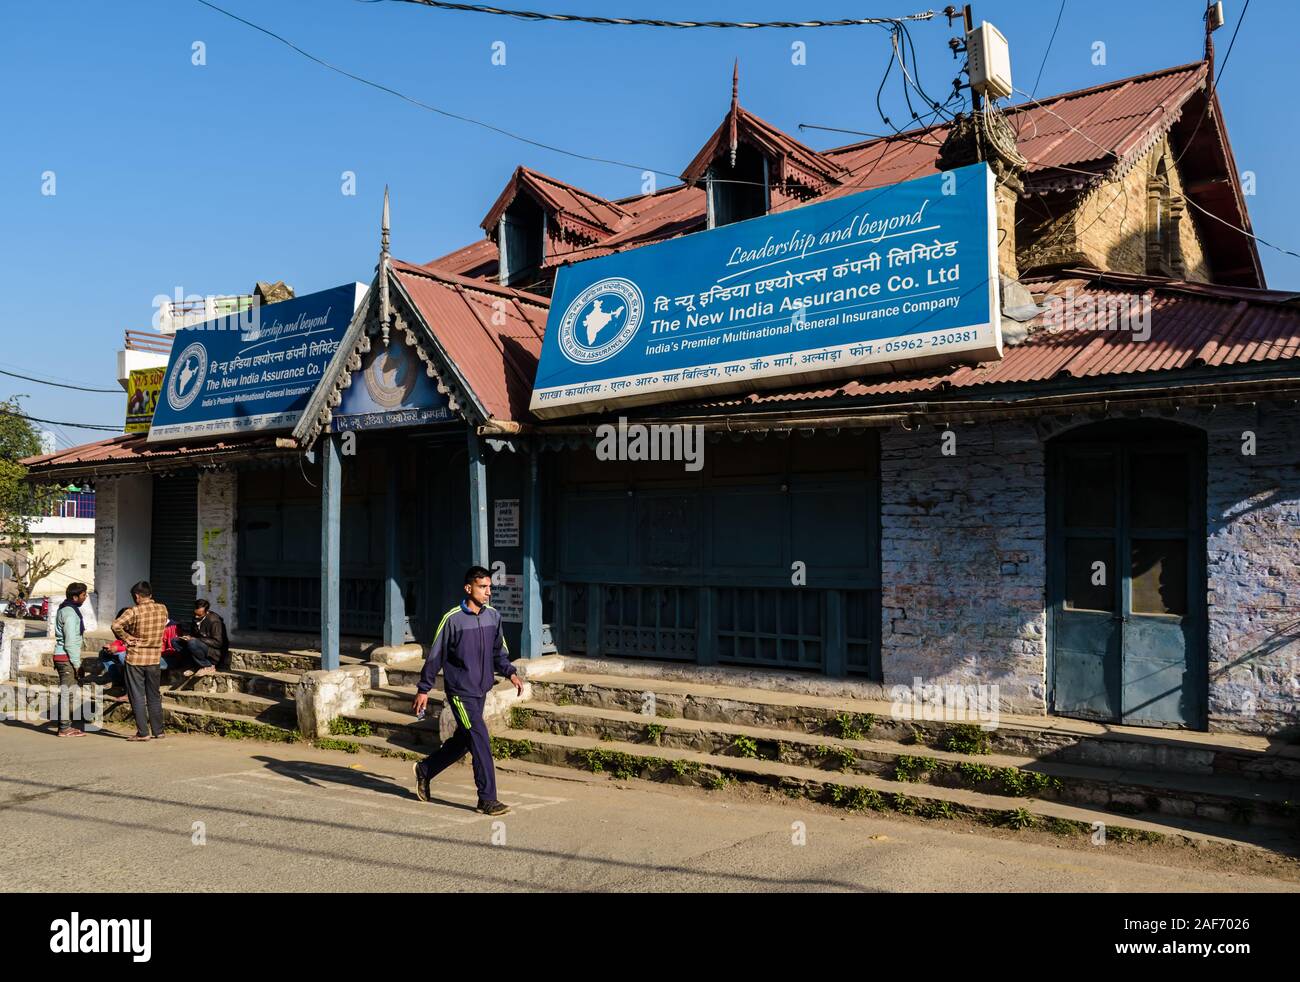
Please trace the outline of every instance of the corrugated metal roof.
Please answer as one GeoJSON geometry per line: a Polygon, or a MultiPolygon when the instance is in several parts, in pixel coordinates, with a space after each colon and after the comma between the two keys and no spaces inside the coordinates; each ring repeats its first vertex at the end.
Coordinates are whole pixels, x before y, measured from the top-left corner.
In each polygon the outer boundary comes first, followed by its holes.
{"type": "MultiPolygon", "coordinates": [[[[820,385],[756,392],[737,399],[712,400],[695,405],[717,407],[812,401],[839,398],[910,395],[1001,385],[1024,385],[1071,379],[1102,379],[1199,368],[1260,364],[1300,358],[1300,294],[1209,285],[1087,270],[1069,270],[1060,275],[1024,281],[1041,307],[1053,296],[1069,303],[1076,316],[1064,326],[1052,327],[1045,311],[1026,323],[1030,333],[1022,343],[1005,347],[1002,360],[884,379],[866,376],[832,386],[820,385]],[[1114,320],[1103,315],[1107,303],[1127,302],[1150,294],[1149,338],[1139,341],[1138,332],[1106,329],[1114,320]]],[[[1175,384],[1166,375],[1160,381],[1175,384]]]]}
{"type": "Polygon", "coordinates": [[[525,420],[549,305],[546,298],[403,262],[392,261],[393,272],[444,351],[489,416],[501,420],[525,420]]]}
{"type": "Polygon", "coordinates": [[[274,437],[267,436],[162,444],[148,444],[146,434],[133,433],[114,436],[106,439],[22,460],[23,465],[35,471],[51,468],[91,467],[136,462],[163,462],[183,457],[263,450],[277,450],[274,437]]]}
{"type": "MultiPolygon", "coordinates": [[[[1026,183],[1080,179],[1070,171],[1087,170],[1102,176],[1126,169],[1178,120],[1187,101],[1203,88],[1208,66],[1199,61],[1006,108],[1006,116],[1018,134],[1018,147],[1027,160],[1026,183]]],[[[684,173],[691,177],[726,138],[734,114],[741,138],[750,138],[816,181],[836,181],[816,188],[819,200],[890,185],[937,172],[938,149],[949,132],[946,125],[908,131],[898,137],[880,138],[816,152],[742,107],[734,106],[684,173]]],[[[555,243],[543,266],[549,268],[671,238],[704,228],[706,204],[703,189],[687,184],[612,202],[526,168],[519,168],[488,217],[506,206],[519,179],[526,180],[533,189],[550,195],[550,206],[588,222],[602,221],[612,232],[589,243],[555,243]],[[601,212],[597,203],[606,204],[612,211],[601,212]]],[[[457,273],[490,276],[496,272],[496,245],[489,241],[467,247],[428,263],[457,273]]],[[[807,202],[774,194],[774,211],[807,202]]]]}

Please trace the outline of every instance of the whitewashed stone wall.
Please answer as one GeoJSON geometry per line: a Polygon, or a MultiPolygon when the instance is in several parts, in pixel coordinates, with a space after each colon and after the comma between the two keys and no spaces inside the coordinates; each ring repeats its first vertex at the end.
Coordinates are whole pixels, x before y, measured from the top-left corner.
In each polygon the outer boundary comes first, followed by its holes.
{"type": "MultiPolygon", "coordinates": [[[[882,663],[885,685],[908,684],[918,675],[928,684],[999,684],[1004,711],[1046,712],[1046,587],[1045,444],[1030,424],[1007,423],[989,427],[956,427],[956,456],[941,455],[941,431],[929,427],[912,434],[896,429],[882,435],[882,663]]],[[[1207,431],[1207,506],[1208,720],[1210,729],[1274,734],[1300,725],[1300,411],[1263,408],[1223,408],[1184,420],[1207,431]],[[1256,455],[1242,454],[1245,432],[1255,433],[1256,455]]]]}
{"type": "Polygon", "coordinates": [[[885,686],[909,685],[919,675],[925,684],[998,685],[1003,711],[1045,713],[1045,542],[1044,449],[1036,432],[1029,424],[1009,423],[996,426],[955,426],[955,456],[942,454],[943,431],[928,427],[912,433],[894,428],[881,437],[882,663],[885,686]]]}
{"type": "Polygon", "coordinates": [[[196,586],[197,596],[206,597],[224,620],[229,631],[237,627],[236,531],[237,475],[233,472],[201,473],[198,481],[197,502],[199,559],[204,563],[205,584],[196,586]]]}
{"type": "Polygon", "coordinates": [[[1262,408],[1216,410],[1208,424],[1207,545],[1209,633],[1209,728],[1271,733],[1300,725],[1300,411],[1262,408]],[[1255,435],[1255,455],[1243,454],[1248,432],[1255,435]]]}

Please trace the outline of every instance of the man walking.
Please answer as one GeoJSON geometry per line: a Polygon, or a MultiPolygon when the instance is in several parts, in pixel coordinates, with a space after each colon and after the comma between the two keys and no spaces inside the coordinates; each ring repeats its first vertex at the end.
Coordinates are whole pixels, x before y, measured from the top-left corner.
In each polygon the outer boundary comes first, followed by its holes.
{"type": "Polygon", "coordinates": [[[85,583],[73,582],[66,589],[66,599],[60,604],[55,617],[55,646],[53,660],[59,679],[59,737],[81,737],[85,735],[84,731],[73,728],[71,721],[71,706],[73,698],[81,699],[78,677],[81,666],[81,654],[84,631],[84,622],[79,608],[87,598],[88,587],[85,583]]]}
{"type": "Polygon", "coordinates": [[[137,726],[137,734],[128,738],[129,742],[141,742],[164,737],[160,687],[163,632],[170,616],[164,604],[154,602],[151,585],[146,581],[140,581],[130,589],[135,605],[126,609],[112,623],[113,635],[126,644],[125,683],[137,726]]]}
{"type": "Polygon", "coordinates": [[[491,580],[488,570],[475,565],[465,573],[465,598],[441,618],[418,687],[413,709],[422,716],[439,670],[444,672],[444,688],[456,720],[456,732],[430,757],[414,765],[417,798],[428,802],[430,780],[447,767],[461,759],[467,751],[471,754],[478,799],[476,810],[491,817],[506,814],[509,808],[497,799],[490,738],[482,717],[484,698],[494,685],[494,672],[508,678],[522,695],[522,681],[508,658],[500,614],[490,606],[491,580]]]}
{"type": "Polygon", "coordinates": [[[219,667],[223,670],[228,656],[228,640],[223,620],[217,613],[211,610],[209,600],[197,599],[194,605],[194,618],[188,633],[177,637],[174,647],[176,651],[190,656],[197,670],[185,670],[185,676],[195,675],[200,677],[215,674],[219,667]]]}

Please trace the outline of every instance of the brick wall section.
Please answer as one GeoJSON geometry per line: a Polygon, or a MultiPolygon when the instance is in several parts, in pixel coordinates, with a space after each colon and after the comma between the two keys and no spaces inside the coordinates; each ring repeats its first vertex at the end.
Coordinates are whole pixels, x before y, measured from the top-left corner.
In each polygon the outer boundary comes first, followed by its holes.
{"type": "Polygon", "coordinates": [[[1264,408],[1256,409],[1222,409],[1212,415],[1208,431],[1207,540],[1209,637],[1209,721],[1211,729],[1272,733],[1300,723],[1300,411],[1264,408]],[[1256,433],[1256,456],[1242,455],[1243,431],[1256,433]]]}
{"type": "Polygon", "coordinates": [[[205,564],[206,585],[195,586],[199,597],[206,597],[231,630],[236,629],[236,555],[237,551],[236,534],[237,476],[231,472],[200,473],[197,494],[197,537],[200,560],[205,564]]]}
{"type": "Polygon", "coordinates": [[[942,431],[930,427],[914,433],[893,429],[881,436],[882,665],[885,685],[910,685],[917,675],[927,684],[998,684],[1003,711],[1045,713],[1045,468],[1042,444],[1031,425],[1011,423],[994,426],[956,426],[956,456],[941,455],[942,431]]]}

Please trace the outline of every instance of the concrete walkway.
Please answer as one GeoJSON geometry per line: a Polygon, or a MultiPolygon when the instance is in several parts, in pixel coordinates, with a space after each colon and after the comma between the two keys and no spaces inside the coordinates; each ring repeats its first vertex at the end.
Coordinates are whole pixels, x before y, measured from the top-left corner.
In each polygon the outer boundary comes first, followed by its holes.
{"type": "Polygon", "coordinates": [[[414,799],[408,762],[310,748],[171,733],[165,741],[132,745],[111,730],[68,741],[21,723],[0,723],[0,880],[11,891],[105,890],[334,891],[370,890],[901,891],[1297,891],[1300,879],[1294,862],[1268,856],[1113,843],[1101,848],[1058,841],[1045,833],[998,832],[951,822],[849,814],[812,804],[737,790],[709,792],[505,762],[499,766],[500,795],[515,811],[499,821],[474,813],[475,792],[467,763],[435,780],[433,804],[414,799]],[[806,844],[795,844],[801,822],[806,844]]]}

